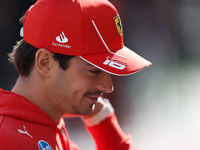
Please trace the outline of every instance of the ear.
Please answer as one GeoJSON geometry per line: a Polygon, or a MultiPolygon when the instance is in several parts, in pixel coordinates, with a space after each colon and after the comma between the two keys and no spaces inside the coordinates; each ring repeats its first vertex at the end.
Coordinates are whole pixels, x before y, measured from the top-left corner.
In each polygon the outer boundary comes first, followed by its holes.
{"type": "Polygon", "coordinates": [[[55,62],[54,58],[53,60],[53,55],[49,50],[45,49],[41,48],[43,49],[39,49],[36,53],[35,58],[35,65],[37,69],[40,73],[43,76],[47,78],[51,76],[50,75],[53,65],[51,64],[55,62]]]}

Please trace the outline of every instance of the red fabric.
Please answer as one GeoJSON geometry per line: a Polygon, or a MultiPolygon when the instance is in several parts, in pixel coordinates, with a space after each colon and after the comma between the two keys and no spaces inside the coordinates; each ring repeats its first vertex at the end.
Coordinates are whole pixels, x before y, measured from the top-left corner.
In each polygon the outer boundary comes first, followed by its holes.
{"type": "Polygon", "coordinates": [[[45,48],[53,52],[68,55],[74,55],[79,56],[88,62],[95,66],[112,74],[119,75],[126,75],[134,73],[146,67],[151,65],[151,63],[134,52],[125,46],[123,42],[122,26],[119,15],[115,7],[107,0],[79,0],[75,1],[63,0],[38,0],[27,12],[23,24],[24,40],[28,43],[38,48],[45,48]]]}
{"type": "Polygon", "coordinates": [[[23,149],[19,144],[9,137],[2,135],[0,135],[0,149],[3,150],[13,150],[11,149],[16,150],[23,150],[23,149]]]}
{"type": "Polygon", "coordinates": [[[134,144],[131,139],[131,135],[127,134],[124,133],[121,129],[119,125],[116,117],[113,111],[105,120],[104,120],[99,124],[92,127],[87,127],[87,128],[92,135],[95,140],[97,147],[98,150],[137,150],[136,146],[134,144]]]}
{"type": "Polygon", "coordinates": [[[40,149],[39,144],[46,148],[41,144],[45,142],[54,150],[68,150],[69,144],[71,150],[80,150],[77,145],[70,141],[67,135],[67,131],[64,135],[61,131],[61,129],[65,129],[65,124],[62,118],[57,126],[54,122],[45,112],[22,96],[16,94],[8,91],[3,91],[1,88],[0,93],[0,150],[8,150],[12,149],[21,150],[36,150],[40,149]]]}
{"type": "MultiPolygon", "coordinates": [[[[39,150],[43,149],[38,147],[42,145],[44,149],[44,142],[48,143],[50,147],[54,150],[81,150],[76,144],[69,140],[68,134],[64,126],[65,126],[63,119],[62,118],[57,126],[50,117],[44,112],[25,98],[21,96],[11,92],[0,89],[0,150],[39,150]],[[61,129],[65,131],[65,135],[61,131],[61,129]]],[[[98,125],[91,127],[87,128],[94,138],[98,150],[137,150],[131,140],[131,136],[123,133],[118,123],[114,113],[111,113],[107,118],[98,125]]]]}
{"type": "Polygon", "coordinates": [[[111,51],[118,50],[123,48],[123,36],[120,36],[116,27],[114,17],[118,17],[118,13],[115,7],[109,2],[105,0],[80,0],[76,1],[64,0],[38,0],[34,5],[30,7],[26,14],[23,24],[24,36],[24,40],[30,44],[38,48],[47,48],[53,52],[68,55],[82,55],[108,52],[108,51],[102,42],[93,25],[91,20],[94,20],[106,42],[111,51]],[[69,39],[65,41],[63,39],[69,39]],[[37,18],[37,21],[34,19],[37,18]]]}

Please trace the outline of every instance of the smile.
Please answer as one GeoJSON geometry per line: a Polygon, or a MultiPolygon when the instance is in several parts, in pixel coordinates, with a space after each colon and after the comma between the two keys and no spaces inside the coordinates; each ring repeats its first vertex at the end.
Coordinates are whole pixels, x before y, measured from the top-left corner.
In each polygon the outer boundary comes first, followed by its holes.
{"type": "Polygon", "coordinates": [[[98,97],[94,96],[96,97],[89,96],[86,96],[87,98],[95,102],[97,101],[99,96],[98,97]]]}

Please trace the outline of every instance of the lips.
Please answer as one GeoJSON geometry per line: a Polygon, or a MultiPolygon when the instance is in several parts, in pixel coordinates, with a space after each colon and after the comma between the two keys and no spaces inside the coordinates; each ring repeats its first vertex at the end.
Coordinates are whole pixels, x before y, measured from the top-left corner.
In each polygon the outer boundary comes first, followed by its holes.
{"type": "Polygon", "coordinates": [[[85,96],[92,101],[96,102],[97,101],[99,96],[94,96],[96,97],[92,96],[85,96]]]}

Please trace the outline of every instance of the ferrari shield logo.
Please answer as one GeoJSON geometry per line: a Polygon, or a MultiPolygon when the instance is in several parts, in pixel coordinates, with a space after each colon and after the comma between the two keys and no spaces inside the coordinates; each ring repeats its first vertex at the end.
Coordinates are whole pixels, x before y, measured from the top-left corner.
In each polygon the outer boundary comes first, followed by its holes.
{"type": "Polygon", "coordinates": [[[120,17],[117,15],[114,19],[117,30],[120,36],[122,36],[122,26],[120,17]]]}

